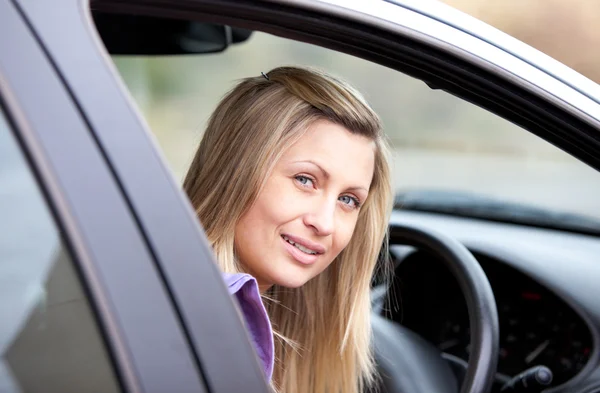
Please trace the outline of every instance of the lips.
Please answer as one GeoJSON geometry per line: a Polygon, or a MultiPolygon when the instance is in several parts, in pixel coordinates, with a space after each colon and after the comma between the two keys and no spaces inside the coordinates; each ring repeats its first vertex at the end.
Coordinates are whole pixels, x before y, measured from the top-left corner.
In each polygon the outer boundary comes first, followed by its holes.
{"type": "Polygon", "coordinates": [[[309,241],[309,240],[285,234],[284,233],[281,237],[288,252],[294,259],[303,264],[312,264],[317,260],[319,255],[325,253],[326,249],[319,244],[309,241]]]}

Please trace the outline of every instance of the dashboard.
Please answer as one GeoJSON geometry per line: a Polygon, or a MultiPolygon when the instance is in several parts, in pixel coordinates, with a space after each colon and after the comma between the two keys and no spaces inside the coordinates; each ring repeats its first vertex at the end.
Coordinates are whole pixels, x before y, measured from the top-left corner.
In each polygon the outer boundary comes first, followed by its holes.
{"type": "MultiPolygon", "coordinates": [[[[497,261],[481,255],[475,255],[489,279],[496,299],[500,324],[500,356],[498,364],[498,372],[507,376],[513,376],[533,366],[542,365],[549,367],[554,373],[553,386],[560,385],[574,377],[587,364],[593,343],[589,329],[581,317],[553,293],[517,271],[497,261]]],[[[463,296],[452,274],[440,261],[423,252],[415,252],[405,258],[396,270],[396,276],[385,309],[389,310],[390,318],[421,335],[444,352],[468,361],[470,336],[468,314],[463,296]]]]}
{"type": "MultiPolygon", "coordinates": [[[[600,239],[588,236],[543,229],[417,212],[395,212],[391,223],[409,223],[452,235],[469,249],[481,265],[491,284],[497,304],[500,326],[500,356],[498,362],[498,374],[503,378],[509,378],[533,366],[542,365],[549,367],[554,375],[550,392],[600,392],[600,380],[597,337],[600,326],[600,239]]],[[[457,283],[451,273],[441,261],[423,251],[392,246],[391,251],[396,264],[395,275],[389,287],[383,309],[386,316],[419,334],[443,352],[467,360],[469,355],[469,321],[465,301],[457,283]]]]}

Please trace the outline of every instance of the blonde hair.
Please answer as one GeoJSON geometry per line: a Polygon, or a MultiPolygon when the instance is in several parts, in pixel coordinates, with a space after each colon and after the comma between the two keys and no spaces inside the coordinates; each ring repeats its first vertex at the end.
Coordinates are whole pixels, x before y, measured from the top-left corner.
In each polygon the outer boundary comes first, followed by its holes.
{"type": "Polygon", "coordinates": [[[324,119],[343,126],[351,133],[364,136],[376,142],[375,167],[369,196],[361,208],[353,235],[348,245],[325,271],[299,288],[291,289],[274,286],[265,294],[265,303],[276,335],[275,348],[276,357],[273,384],[276,390],[286,393],[357,393],[374,380],[374,365],[371,352],[370,303],[370,285],[381,249],[387,244],[387,225],[392,203],[392,195],[387,146],[379,118],[358,92],[344,82],[317,70],[297,67],[279,67],[263,75],[243,80],[224,97],[210,118],[206,131],[184,181],[184,188],[194,207],[215,253],[220,268],[225,272],[245,271],[236,258],[234,247],[234,226],[256,199],[275,164],[286,149],[299,139],[313,122],[324,119]]]}

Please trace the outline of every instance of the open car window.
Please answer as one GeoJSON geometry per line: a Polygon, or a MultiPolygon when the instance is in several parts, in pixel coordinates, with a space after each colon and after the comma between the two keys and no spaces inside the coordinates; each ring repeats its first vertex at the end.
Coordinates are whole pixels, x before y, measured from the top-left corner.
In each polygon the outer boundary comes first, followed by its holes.
{"type": "Polygon", "coordinates": [[[516,125],[472,104],[394,70],[336,51],[259,32],[253,32],[248,39],[217,53],[157,56],[149,55],[113,55],[113,60],[159,143],[176,178],[181,182],[199,141],[208,118],[220,98],[241,78],[256,76],[280,65],[305,65],[319,67],[348,80],[360,90],[381,117],[393,149],[393,176],[399,207],[440,210],[451,213],[470,214],[491,213],[494,219],[510,221],[516,219],[530,223],[600,233],[600,183],[597,172],[568,154],[516,125]]]}

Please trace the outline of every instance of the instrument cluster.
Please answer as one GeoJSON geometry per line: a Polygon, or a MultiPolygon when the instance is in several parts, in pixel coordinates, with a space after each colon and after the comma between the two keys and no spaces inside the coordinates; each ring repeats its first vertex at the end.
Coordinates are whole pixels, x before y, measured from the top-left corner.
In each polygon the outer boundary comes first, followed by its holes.
{"type": "MultiPolygon", "coordinates": [[[[481,256],[476,256],[487,275],[495,295],[500,320],[500,353],[498,373],[511,377],[533,366],[542,365],[551,369],[554,375],[552,386],[562,384],[576,375],[586,364],[592,350],[592,337],[586,324],[578,314],[556,295],[527,276],[500,262],[481,256]]],[[[384,309],[389,313],[389,317],[421,335],[444,352],[468,360],[470,345],[469,321],[465,301],[456,281],[448,269],[439,261],[425,253],[417,252],[405,258],[399,266],[384,309]]]]}

